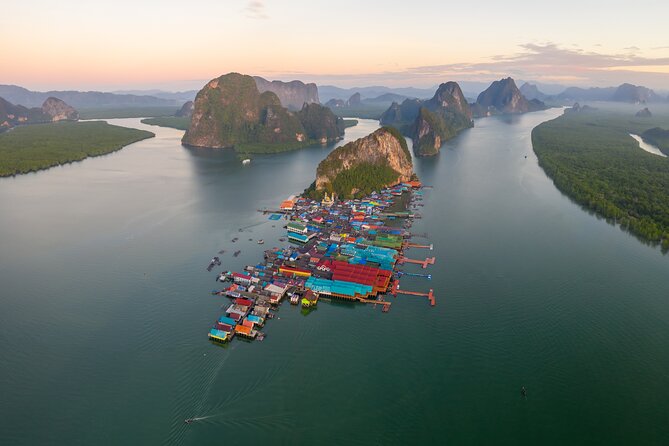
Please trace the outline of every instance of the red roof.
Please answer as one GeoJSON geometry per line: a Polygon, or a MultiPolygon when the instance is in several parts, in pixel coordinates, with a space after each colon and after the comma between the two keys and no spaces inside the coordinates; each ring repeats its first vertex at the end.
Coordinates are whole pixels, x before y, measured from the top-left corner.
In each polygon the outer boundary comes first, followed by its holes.
{"type": "Polygon", "coordinates": [[[235,299],[235,304],[243,306],[251,306],[253,302],[251,300],[243,298],[239,298],[235,299]]]}
{"type": "Polygon", "coordinates": [[[390,271],[366,265],[351,264],[343,261],[333,260],[335,261],[328,260],[320,264],[327,266],[332,271],[333,275],[331,279],[357,283],[370,286],[381,289],[386,288],[392,276],[392,272],[390,271]]]}
{"type": "Polygon", "coordinates": [[[248,280],[250,280],[253,278],[249,275],[243,274],[235,272],[233,272],[232,275],[233,278],[240,278],[248,280]]]}

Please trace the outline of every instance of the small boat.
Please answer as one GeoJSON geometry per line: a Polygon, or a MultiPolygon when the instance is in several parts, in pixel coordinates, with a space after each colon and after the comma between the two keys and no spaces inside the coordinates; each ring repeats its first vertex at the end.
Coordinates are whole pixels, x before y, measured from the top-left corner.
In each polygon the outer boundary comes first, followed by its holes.
{"type": "Polygon", "coordinates": [[[262,239],[258,240],[257,243],[261,245],[264,244],[264,240],[262,239]]]}
{"type": "Polygon", "coordinates": [[[237,257],[241,252],[241,250],[237,250],[239,251],[235,251],[233,255],[235,257],[237,257]]]}
{"type": "Polygon", "coordinates": [[[246,165],[250,164],[251,160],[247,158],[247,159],[242,160],[242,164],[245,165],[246,165]]]}

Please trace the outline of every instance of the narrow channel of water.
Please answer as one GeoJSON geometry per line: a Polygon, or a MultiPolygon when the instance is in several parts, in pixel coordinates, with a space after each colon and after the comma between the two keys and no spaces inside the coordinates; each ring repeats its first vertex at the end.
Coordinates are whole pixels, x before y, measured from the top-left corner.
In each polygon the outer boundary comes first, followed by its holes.
{"type": "Polygon", "coordinates": [[[632,134],[630,132],[630,136],[638,142],[640,148],[647,152],[663,157],[667,157],[660,149],[653,145],[644,141],[642,137],[638,135],[632,134]]]}

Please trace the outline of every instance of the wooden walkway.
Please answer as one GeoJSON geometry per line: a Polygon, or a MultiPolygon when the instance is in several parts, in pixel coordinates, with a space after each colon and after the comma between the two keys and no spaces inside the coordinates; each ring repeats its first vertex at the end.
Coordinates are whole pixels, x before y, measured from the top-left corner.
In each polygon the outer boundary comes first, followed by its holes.
{"type": "Polygon", "coordinates": [[[398,259],[398,263],[402,264],[403,263],[410,263],[417,264],[421,265],[423,269],[427,268],[427,266],[431,264],[433,265],[434,264],[436,259],[435,257],[427,258],[424,260],[420,260],[410,259],[405,257],[401,257],[398,259]]]}
{"type": "Polygon", "coordinates": [[[394,280],[391,289],[391,294],[396,297],[398,294],[418,296],[427,297],[429,302],[431,306],[436,306],[436,298],[434,295],[433,289],[430,289],[428,293],[411,291],[406,290],[402,290],[399,288],[400,284],[398,280],[394,280]]]}

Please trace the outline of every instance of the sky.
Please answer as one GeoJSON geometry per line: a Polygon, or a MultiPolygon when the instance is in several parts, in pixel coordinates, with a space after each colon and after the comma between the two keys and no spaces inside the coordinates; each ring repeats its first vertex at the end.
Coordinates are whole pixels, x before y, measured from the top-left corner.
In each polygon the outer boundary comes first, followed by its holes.
{"type": "Polygon", "coordinates": [[[125,89],[160,89],[172,91],[200,88],[207,80],[232,71],[284,80],[293,79],[346,87],[375,85],[429,87],[450,80],[487,82],[507,76],[547,84],[586,86],[610,86],[629,82],[669,91],[669,33],[666,29],[669,1],[570,0],[554,1],[505,0],[453,1],[443,0],[180,0],[32,0],[4,2],[0,16],[0,84],[17,84],[35,90],[68,89],[111,91],[125,89]]]}

